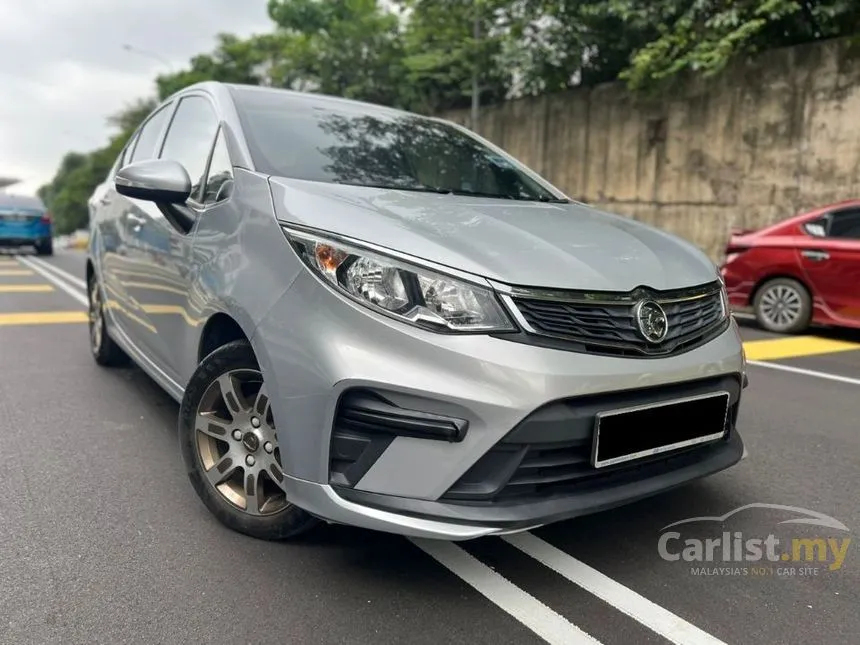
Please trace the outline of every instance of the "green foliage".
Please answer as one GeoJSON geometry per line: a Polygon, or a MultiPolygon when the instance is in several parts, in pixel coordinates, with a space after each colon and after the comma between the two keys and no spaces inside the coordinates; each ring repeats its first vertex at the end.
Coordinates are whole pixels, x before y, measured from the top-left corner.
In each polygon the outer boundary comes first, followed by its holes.
{"type": "Polygon", "coordinates": [[[507,35],[499,24],[502,9],[506,3],[499,0],[477,0],[471,3],[460,0],[413,0],[404,4],[410,15],[402,34],[405,75],[405,82],[400,89],[402,104],[415,111],[433,113],[448,109],[467,107],[471,102],[473,76],[477,74],[481,103],[496,102],[504,99],[513,83],[510,69],[506,67],[502,55],[507,35]],[[476,19],[479,27],[477,39],[473,31],[476,19]]]}
{"type": "Polygon", "coordinates": [[[630,66],[619,75],[634,89],[659,86],[662,81],[685,72],[693,72],[708,76],[720,72],[735,58],[773,48],[795,45],[820,39],[855,33],[860,29],[860,4],[854,0],[839,0],[823,3],[806,0],[680,0],[673,2],[669,19],[659,23],[658,35],[632,53],[630,66]]]}

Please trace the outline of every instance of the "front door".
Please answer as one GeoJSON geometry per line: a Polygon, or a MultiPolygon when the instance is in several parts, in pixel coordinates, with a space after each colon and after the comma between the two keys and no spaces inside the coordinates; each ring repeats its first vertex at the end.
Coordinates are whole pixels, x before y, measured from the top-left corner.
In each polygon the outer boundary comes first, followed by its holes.
{"type": "MultiPolygon", "coordinates": [[[[179,228],[163,209],[173,207],[135,200],[136,208],[128,214],[135,219],[135,245],[131,262],[136,268],[137,276],[126,284],[130,297],[137,303],[151,328],[148,349],[162,370],[175,381],[181,382],[181,358],[184,354],[188,328],[202,325],[201,311],[195,310],[190,298],[190,265],[194,229],[186,230],[179,228]]],[[[188,204],[176,207],[198,212],[202,207],[202,195],[207,166],[219,123],[216,113],[208,98],[203,95],[193,94],[181,98],[166,133],[158,158],[180,162],[191,177],[192,189],[188,204]]]]}

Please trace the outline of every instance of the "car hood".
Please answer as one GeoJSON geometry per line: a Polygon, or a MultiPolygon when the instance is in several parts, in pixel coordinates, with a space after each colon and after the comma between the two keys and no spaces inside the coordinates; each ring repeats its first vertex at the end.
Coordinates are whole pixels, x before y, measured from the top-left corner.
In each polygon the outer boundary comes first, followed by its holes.
{"type": "Polygon", "coordinates": [[[277,218],[285,223],[294,223],[372,243],[433,262],[512,285],[565,289],[628,291],[640,286],[661,290],[694,286],[718,279],[715,264],[698,248],[683,240],[633,220],[602,212],[579,203],[553,204],[371,188],[280,178],[270,179],[277,218]]]}

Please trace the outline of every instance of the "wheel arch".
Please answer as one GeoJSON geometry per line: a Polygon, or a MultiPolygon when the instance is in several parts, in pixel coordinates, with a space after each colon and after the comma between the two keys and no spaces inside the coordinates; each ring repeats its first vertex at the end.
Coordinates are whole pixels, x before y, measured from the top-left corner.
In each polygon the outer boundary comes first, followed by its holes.
{"type": "Polygon", "coordinates": [[[243,340],[250,342],[250,334],[246,333],[241,324],[232,316],[223,312],[218,312],[209,317],[204,325],[199,338],[196,357],[198,365],[207,356],[217,349],[232,341],[243,340]]]}
{"type": "Polygon", "coordinates": [[[805,289],[811,300],[814,302],[814,293],[808,282],[803,278],[790,272],[783,271],[770,273],[760,278],[751,289],[748,300],[748,305],[754,305],[756,296],[763,286],[772,280],[781,279],[787,279],[792,280],[798,283],[805,289]]]}

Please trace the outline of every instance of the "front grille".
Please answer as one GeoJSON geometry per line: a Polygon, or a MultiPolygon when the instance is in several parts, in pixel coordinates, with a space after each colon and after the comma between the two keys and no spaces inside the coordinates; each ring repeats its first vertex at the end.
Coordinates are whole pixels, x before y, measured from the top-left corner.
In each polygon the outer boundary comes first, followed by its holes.
{"type": "Polygon", "coordinates": [[[672,355],[687,351],[707,341],[726,328],[728,317],[720,286],[718,282],[694,289],[681,291],[653,291],[642,288],[625,294],[602,293],[540,293],[515,289],[510,300],[526,324],[529,335],[560,340],[578,346],[570,348],[591,353],[639,357],[672,355]],[[666,314],[668,330],[661,342],[652,343],[646,340],[637,323],[635,310],[638,303],[649,300],[657,302],[666,314]]]}
{"type": "MultiPolygon", "coordinates": [[[[637,405],[647,402],[669,401],[679,397],[721,390],[730,392],[730,409],[727,423],[730,433],[736,424],[740,398],[741,382],[735,375],[674,386],[570,399],[552,404],[533,413],[475,463],[443,496],[442,500],[471,505],[512,503],[573,494],[594,488],[643,479],[707,457],[711,451],[716,450],[728,437],[711,444],[703,444],[596,469],[591,463],[594,421],[597,412],[637,405]]],[[[635,431],[649,431],[649,428],[636,428],[635,431]]]]}

